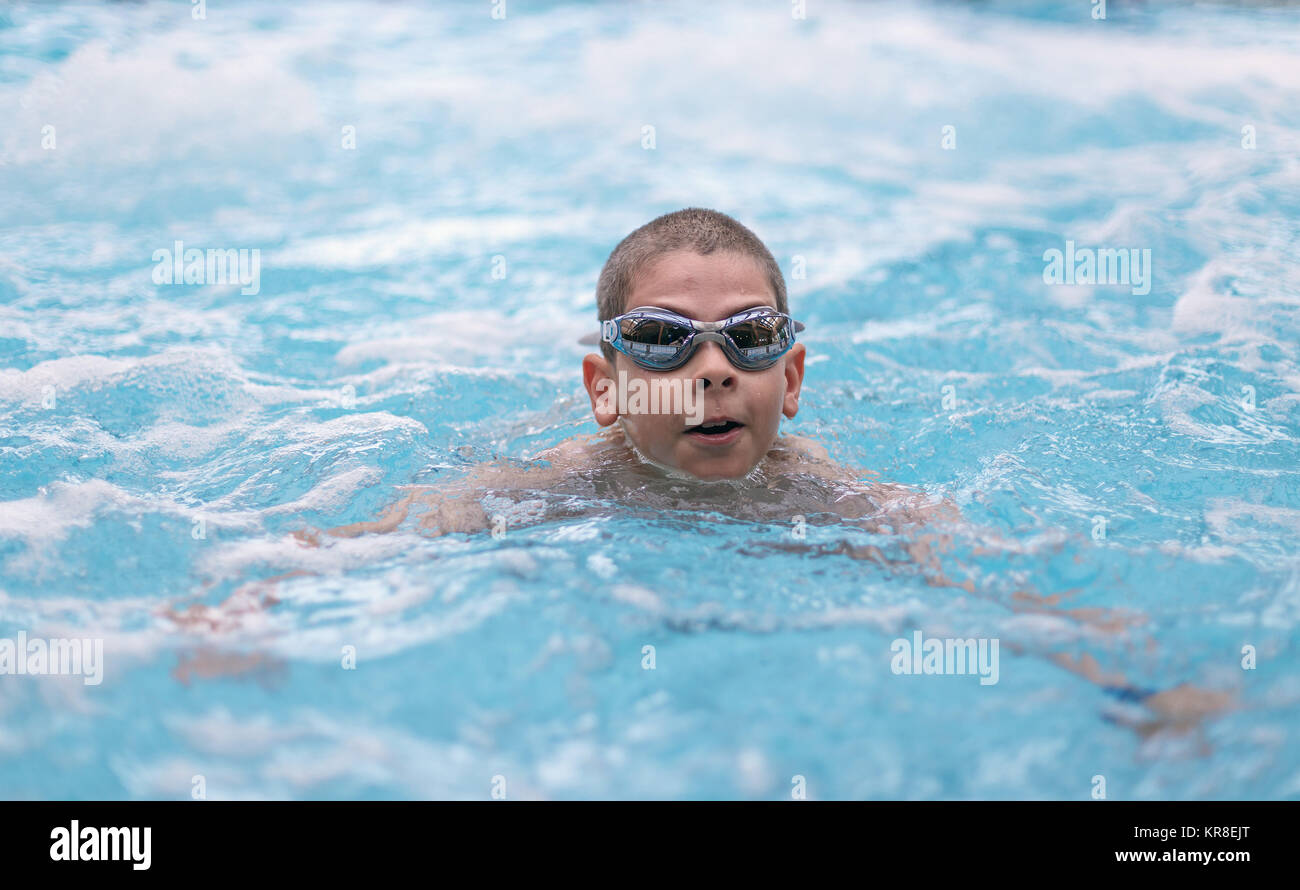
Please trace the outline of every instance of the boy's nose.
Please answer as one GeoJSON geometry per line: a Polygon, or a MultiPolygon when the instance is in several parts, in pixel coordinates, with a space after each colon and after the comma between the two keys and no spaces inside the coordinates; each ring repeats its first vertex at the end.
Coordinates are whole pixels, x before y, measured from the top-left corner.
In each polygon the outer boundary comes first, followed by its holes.
{"type": "Polygon", "coordinates": [[[730,362],[719,344],[710,341],[700,344],[691,362],[690,375],[692,379],[703,380],[705,389],[716,385],[725,389],[734,387],[737,381],[734,367],[730,362]]]}

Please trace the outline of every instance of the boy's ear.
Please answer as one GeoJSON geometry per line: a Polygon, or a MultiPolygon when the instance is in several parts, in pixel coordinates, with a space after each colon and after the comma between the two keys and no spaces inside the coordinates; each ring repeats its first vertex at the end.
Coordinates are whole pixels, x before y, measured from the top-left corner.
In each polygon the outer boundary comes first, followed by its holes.
{"type": "Polygon", "coordinates": [[[617,408],[618,395],[614,372],[609,363],[602,355],[593,353],[585,356],[582,364],[583,382],[591,401],[594,418],[599,426],[604,427],[614,423],[618,418],[617,408]]]}
{"type": "Polygon", "coordinates": [[[796,343],[786,357],[785,370],[785,392],[782,410],[785,417],[793,418],[798,410],[798,399],[800,394],[804,372],[804,361],[806,350],[802,343],[796,343]]]}

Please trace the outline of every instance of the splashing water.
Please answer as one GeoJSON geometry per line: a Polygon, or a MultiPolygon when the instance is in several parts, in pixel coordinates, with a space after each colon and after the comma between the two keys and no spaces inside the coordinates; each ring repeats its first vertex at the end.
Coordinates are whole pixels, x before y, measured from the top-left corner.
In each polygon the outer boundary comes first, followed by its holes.
{"type": "Polygon", "coordinates": [[[488,798],[499,775],[510,797],[788,797],[800,778],[814,798],[1088,798],[1101,775],[1112,799],[1300,797],[1300,447],[1298,213],[1300,202],[1300,13],[1293,9],[1111,4],[1107,21],[1056,4],[891,6],[820,3],[799,21],[780,5],[515,6],[498,22],[481,6],[223,3],[195,21],[188,4],[19,6],[0,12],[0,424],[0,637],[102,638],[104,677],[0,677],[0,797],[186,798],[201,780],[209,798],[488,798]],[[935,587],[906,567],[851,558],[853,547],[903,553],[911,537],[816,515],[834,493],[807,483],[774,489],[772,509],[675,501],[652,484],[571,486],[486,505],[510,513],[509,532],[428,538],[411,527],[304,548],[290,531],[371,519],[406,485],[442,485],[489,458],[523,459],[593,426],[578,372],[600,265],[621,236],[659,213],[692,204],[728,211],[756,230],[782,264],[810,358],[800,414],[786,429],[824,442],[838,460],[957,503],[964,516],[952,553],[976,588],[935,587]],[[1084,653],[1146,690],[1190,684],[1231,695],[1231,710],[1172,729],[1051,658],[1084,653]],[[999,681],[894,674],[891,644],[915,633],[1003,641],[999,681]],[[1074,248],[1150,251],[1149,282],[1047,283],[1044,255],[1074,248]],[[183,249],[257,251],[259,280],[189,283],[164,274],[179,241],[183,249]]]}

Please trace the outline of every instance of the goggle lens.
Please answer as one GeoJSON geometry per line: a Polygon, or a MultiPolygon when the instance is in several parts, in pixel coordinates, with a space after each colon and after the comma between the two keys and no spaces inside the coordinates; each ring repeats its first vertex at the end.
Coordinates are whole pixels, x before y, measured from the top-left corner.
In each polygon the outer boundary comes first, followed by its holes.
{"type": "Polygon", "coordinates": [[[655,318],[635,317],[622,320],[620,327],[620,334],[629,356],[658,366],[671,364],[675,361],[693,333],[690,328],[670,321],[655,318]]]}
{"type": "Polygon", "coordinates": [[[744,320],[727,327],[723,331],[747,360],[762,362],[767,360],[769,356],[778,355],[787,348],[790,337],[790,326],[784,317],[774,315],[744,320]]]}

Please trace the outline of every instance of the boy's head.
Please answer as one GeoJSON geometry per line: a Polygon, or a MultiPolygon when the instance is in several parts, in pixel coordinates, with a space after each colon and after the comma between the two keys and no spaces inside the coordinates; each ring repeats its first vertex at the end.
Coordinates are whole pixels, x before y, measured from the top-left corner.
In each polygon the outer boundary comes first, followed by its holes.
{"type": "MultiPolygon", "coordinates": [[[[720,343],[702,338],[686,362],[673,370],[659,371],[642,367],[604,341],[601,355],[586,355],[582,371],[597,423],[604,427],[620,419],[635,448],[652,461],[705,479],[738,478],[753,470],[778,437],[781,416],[794,417],[803,376],[804,346],[797,343],[767,368],[749,371],[734,364],[720,343]],[[671,413],[650,413],[656,406],[618,389],[669,392],[665,385],[680,383],[686,406],[679,401],[671,413]],[[702,404],[691,410],[690,397],[701,392],[702,404]]],[[[700,322],[718,322],[759,306],[788,313],[784,279],[776,261],[756,235],[735,220],[717,211],[690,208],[663,215],[632,232],[613,250],[601,273],[596,291],[601,324],[636,309],[654,306],[700,322]]]]}

